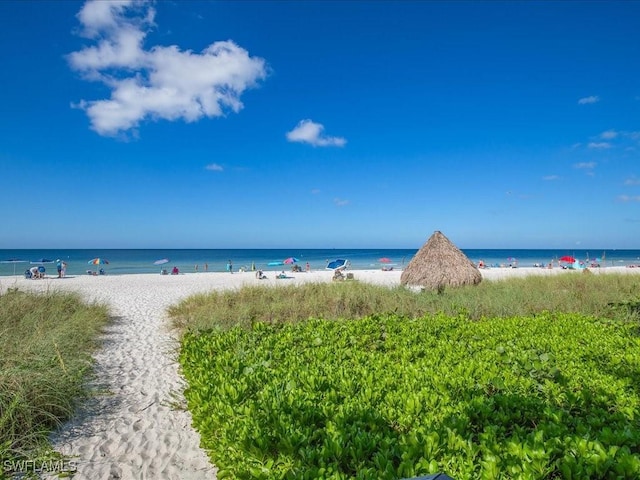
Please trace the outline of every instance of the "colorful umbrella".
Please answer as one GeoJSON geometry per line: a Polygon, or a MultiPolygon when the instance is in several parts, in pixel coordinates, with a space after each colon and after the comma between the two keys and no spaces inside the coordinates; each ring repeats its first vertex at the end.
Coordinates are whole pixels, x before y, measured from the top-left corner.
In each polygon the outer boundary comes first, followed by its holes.
{"type": "Polygon", "coordinates": [[[576,259],[574,257],[566,255],[567,256],[560,257],[559,260],[560,262],[571,263],[575,263],[576,261],[576,259]]]}
{"type": "Polygon", "coordinates": [[[170,260],[166,258],[161,259],[157,260],[154,263],[154,265],[162,265],[168,263],[170,260]]]}
{"type": "Polygon", "coordinates": [[[285,264],[291,264],[295,263],[299,261],[297,258],[293,257],[289,257],[282,262],[285,264]]]}
{"type": "Polygon", "coordinates": [[[279,266],[283,265],[283,262],[281,261],[273,261],[266,264],[269,266],[279,266]]]}
{"type": "Polygon", "coordinates": [[[101,258],[97,257],[99,258],[95,258],[89,261],[88,264],[94,265],[109,264],[109,261],[105,259],[101,258]]]}
{"type": "Polygon", "coordinates": [[[383,257],[378,260],[381,263],[390,263],[391,261],[391,259],[387,257],[383,257]]]}

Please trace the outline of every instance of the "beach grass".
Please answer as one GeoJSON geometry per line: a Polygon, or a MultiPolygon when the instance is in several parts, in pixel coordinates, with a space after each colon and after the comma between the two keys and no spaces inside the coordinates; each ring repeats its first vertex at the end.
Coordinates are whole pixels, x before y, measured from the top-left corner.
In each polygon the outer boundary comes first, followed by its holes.
{"type": "Polygon", "coordinates": [[[23,459],[33,460],[48,455],[55,455],[51,450],[48,439],[50,432],[71,416],[77,403],[86,393],[84,385],[92,366],[91,353],[97,345],[97,338],[109,319],[106,306],[84,304],[77,294],[54,292],[39,294],[22,292],[17,289],[10,289],[0,295],[0,403],[0,458],[5,462],[23,459]]]}
{"type": "Polygon", "coordinates": [[[418,293],[403,287],[387,287],[360,282],[320,283],[272,288],[249,286],[233,291],[217,291],[194,295],[168,310],[174,326],[181,330],[193,330],[226,329],[239,326],[248,328],[256,322],[277,323],[297,322],[311,318],[336,319],[341,318],[352,319],[374,314],[393,313],[410,317],[418,317],[427,314],[443,313],[449,315],[464,315],[471,319],[533,315],[547,311],[580,313],[604,318],[637,319],[640,305],[640,277],[618,274],[597,275],[577,274],[547,277],[529,276],[496,281],[483,281],[480,285],[446,289],[443,293],[431,292],[418,293]]]}

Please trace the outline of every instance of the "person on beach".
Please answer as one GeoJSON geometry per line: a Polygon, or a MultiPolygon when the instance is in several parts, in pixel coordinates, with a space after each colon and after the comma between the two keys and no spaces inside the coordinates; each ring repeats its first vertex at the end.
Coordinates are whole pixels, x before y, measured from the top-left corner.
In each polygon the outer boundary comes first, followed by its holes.
{"type": "Polygon", "coordinates": [[[228,262],[226,268],[228,272],[233,273],[233,265],[231,260],[228,260],[228,262]]]}
{"type": "Polygon", "coordinates": [[[310,272],[310,266],[309,262],[306,262],[306,272],[310,272]]]}
{"type": "Polygon", "coordinates": [[[66,275],[67,263],[63,261],[61,264],[61,277],[63,277],[63,279],[66,275]]]}
{"type": "Polygon", "coordinates": [[[179,270],[177,266],[174,266],[171,273],[173,275],[177,275],[179,274],[179,270]]]}
{"type": "Polygon", "coordinates": [[[205,273],[206,272],[208,271],[208,263],[205,263],[204,266],[205,273]]]}
{"type": "Polygon", "coordinates": [[[62,276],[62,264],[60,259],[57,259],[56,262],[56,266],[58,274],[58,278],[61,278],[62,276]]]}

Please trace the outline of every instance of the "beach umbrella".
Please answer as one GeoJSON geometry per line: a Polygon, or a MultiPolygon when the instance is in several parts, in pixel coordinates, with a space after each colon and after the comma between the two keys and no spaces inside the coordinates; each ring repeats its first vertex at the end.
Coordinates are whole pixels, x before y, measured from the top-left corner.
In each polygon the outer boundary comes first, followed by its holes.
{"type": "Polygon", "coordinates": [[[326,269],[331,270],[337,270],[339,269],[346,268],[348,263],[348,260],[340,259],[335,259],[337,260],[332,261],[327,264],[326,269]]]}
{"type": "Polygon", "coordinates": [[[109,261],[105,259],[97,257],[87,262],[91,265],[96,265],[109,264],[109,261]]]}
{"type": "Polygon", "coordinates": [[[273,261],[266,264],[269,266],[279,266],[283,265],[283,262],[281,261],[273,261]]]}
{"type": "Polygon", "coordinates": [[[426,289],[442,292],[446,286],[453,287],[468,285],[478,285],[482,280],[482,275],[473,262],[444,235],[440,231],[436,231],[421,248],[412,259],[404,270],[401,276],[401,284],[420,286],[426,289]]]}
{"type": "Polygon", "coordinates": [[[391,259],[387,257],[383,257],[378,260],[381,263],[390,263],[391,261],[391,259]]]}
{"type": "Polygon", "coordinates": [[[6,260],[0,261],[0,263],[7,264],[13,264],[14,266],[14,276],[16,272],[16,264],[19,263],[27,263],[27,261],[25,260],[15,258],[11,258],[6,260]]]}
{"type": "Polygon", "coordinates": [[[297,258],[293,257],[289,257],[283,261],[283,264],[291,264],[295,263],[299,261],[297,258]]]}
{"type": "Polygon", "coordinates": [[[567,256],[560,257],[559,260],[561,262],[570,263],[572,264],[576,262],[576,260],[574,257],[566,255],[567,256]]]}
{"type": "Polygon", "coordinates": [[[30,264],[34,265],[41,264],[49,263],[53,263],[53,260],[48,259],[44,258],[41,258],[41,259],[30,261],[30,264]]]}
{"type": "Polygon", "coordinates": [[[162,265],[168,263],[170,260],[166,258],[161,259],[157,260],[154,263],[154,265],[162,265]]]}

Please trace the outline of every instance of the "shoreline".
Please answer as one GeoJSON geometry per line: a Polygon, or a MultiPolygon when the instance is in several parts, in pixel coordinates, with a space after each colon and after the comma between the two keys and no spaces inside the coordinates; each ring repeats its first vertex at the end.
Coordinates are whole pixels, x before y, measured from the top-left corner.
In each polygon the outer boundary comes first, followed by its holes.
{"type": "MultiPolygon", "coordinates": [[[[0,249],[0,276],[23,274],[26,269],[39,264],[37,259],[46,261],[43,265],[49,274],[56,274],[56,260],[60,259],[67,264],[67,273],[75,275],[85,275],[87,270],[97,270],[103,267],[109,275],[148,273],[159,273],[161,268],[171,269],[175,266],[185,273],[210,272],[225,273],[227,264],[231,259],[235,273],[242,267],[249,271],[252,265],[265,271],[289,268],[282,262],[293,256],[304,270],[307,262],[313,271],[324,270],[330,260],[343,258],[351,262],[351,270],[367,270],[378,269],[385,265],[400,269],[405,268],[419,250],[415,248],[375,248],[356,249],[346,248],[314,249],[310,248],[270,249],[261,248],[227,249],[24,249],[0,249]],[[94,265],[91,261],[96,258],[107,259],[108,264],[94,265]],[[280,263],[273,269],[273,263],[280,263]]],[[[552,260],[556,268],[560,257],[568,255],[590,265],[595,262],[603,267],[614,267],[640,264],[640,250],[597,249],[577,250],[572,248],[532,249],[485,249],[463,248],[462,252],[476,265],[481,262],[493,268],[509,267],[513,264],[522,268],[535,267],[540,264],[548,265],[552,260]]]]}
{"type": "MultiPolygon", "coordinates": [[[[12,288],[31,292],[65,291],[78,292],[85,301],[105,303],[113,319],[100,339],[101,347],[93,354],[95,375],[88,387],[98,393],[82,404],[73,417],[51,436],[53,447],[58,451],[73,458],[77,466],[76,479],[114,478],[215,479],[217,471],[199,445],[200,437],[191,425],[191,415],[186,409],[175,407],[185,403],[181,392],[185,386],[176,358],[179,346],[176,332],[170,329],[166,308],[191,295],[214,290],[238,289],[250,285],[276,286],[320,282],[331,282],[333,271],[324,270],[298,273],[286,272],[290,278],[275,279],[276,272],[270,271],[266,280],[257,279],[254,272],[235,273],[205,272],[175,275],[141,274],[107,275],[101,276],[79,275],[59,279],[55,277],[32,280],[20,276],[0,277],[0,293],[12,288]]],[[[489,268],[480,270],[484,279],[491,281],[535,275],[582,274],[579,270],[532,268],[489,268]]],[[[347,270],[359,281],[392,287],[400,285],[401,270],[347,270]]],[[[608,267],[590,270],[595,274],[619,273],[640,275],[640,268],[608,267]]]]}
{"type": "MultiPolygon", "coordinates": [[[[97,283],[103,281],[111,285],[114,280],[103,279],[118,279],[125,282],[146,280],[155,283],[152,279],[159,279],[160,284],[180,284],[177,279],[183,279],[184,284],[213,288],[231,288],[254,283],[265,284],[255,278],[257,272],[248,270],[230,273],[217,271],[182,272],[177,275],[153,273],[107,273],[103,275],[75,274],[67,275],[63,278],[58,278],[56,272],[46,275],[41,279],[28,279],[22,274],[0,276],[0,291],[7,288],[8,282],[18,287],[27,286],[45,282],[54,282],[48,286],[68,284],[84,285],[84,279],[97,283]]],[[[605,274],[609,273],[628,274],[640,273],[640,265],[628,265],[591,268],[567,269],[556,267],[550,269],[545,267],[487,267],[478,269],[485,280],[525,277],[531,275],[551,276],[549,275],[582,273],[586,270],[595,274],[605,274]]],[[[275,270],[262,270],[268,280],[276,281],[275,276],[282,272],[286,274],[288,281],[295,284],[317,281],[330,281],[333,274],[333,270],[313,270],[309,272],[293,272],[287,269],[277,269],[275,270]]],[[[403,270],[394,268],[393,270],[373,269],[348,269],[344,272],[352,273],[355,278],[366,282],[386,284],[400,283],[400,276],[403,270]]]]}

